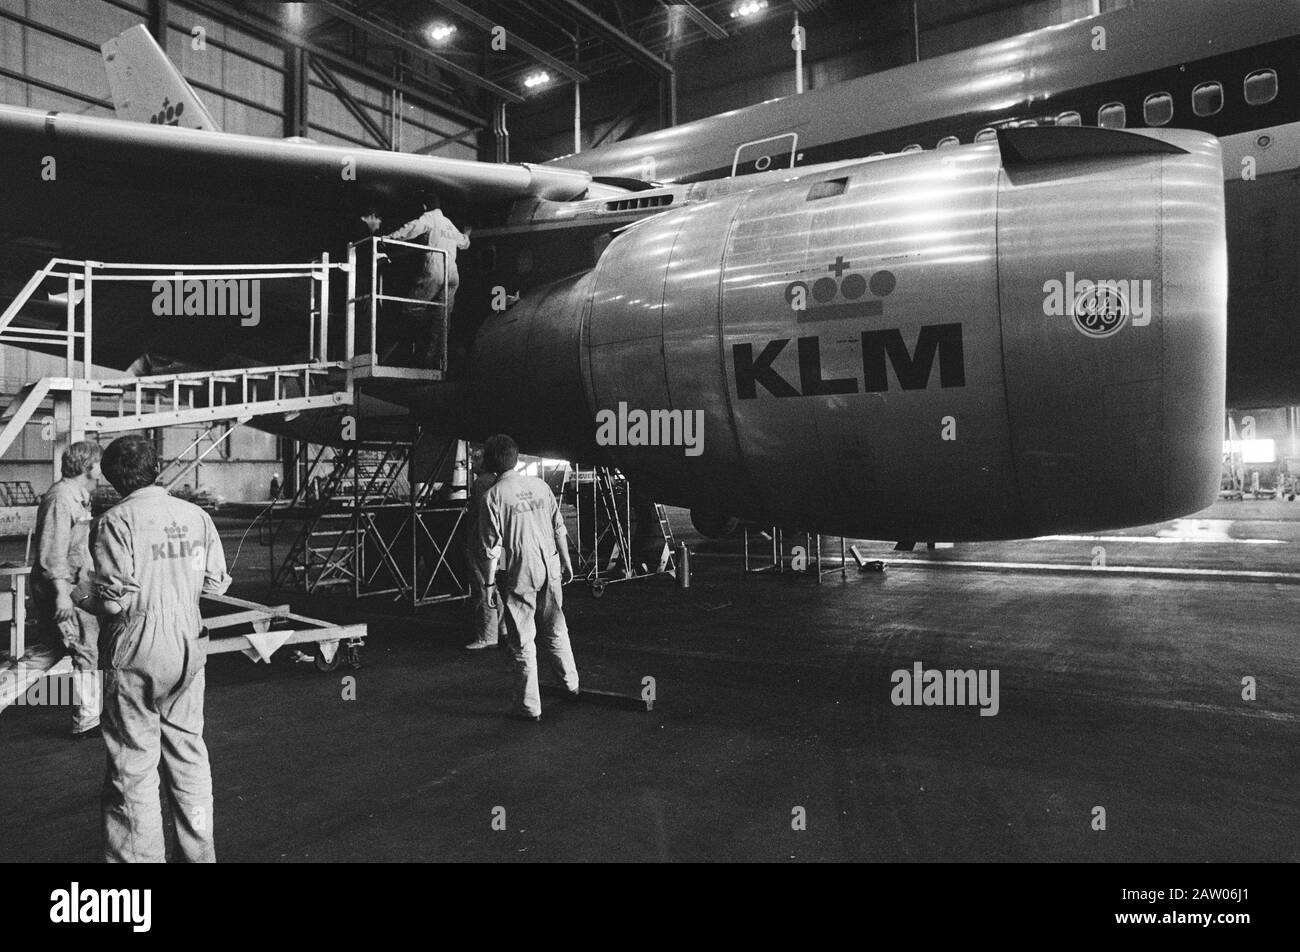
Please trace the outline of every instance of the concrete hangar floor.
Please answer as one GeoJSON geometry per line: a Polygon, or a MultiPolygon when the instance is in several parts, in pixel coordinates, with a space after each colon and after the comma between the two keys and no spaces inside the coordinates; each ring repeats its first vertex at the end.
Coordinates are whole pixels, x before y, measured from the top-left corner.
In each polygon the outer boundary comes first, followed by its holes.
{"type": "MultiPolygon", "coordinates": [[[[498,652],[465,653],[465,609],[432,607],[414,617],[374,604],[311,599],[311,614],[372,622],[362,670],[321,674],[308,664],[254,665],[238,654],[209,661],[206,735],[214,771],[218,856],[224,861],[665,860],[1005,860],[1300,860],[1300,641],[1296,627],[1300,502],[1222,502],[1198,518],[1094,538],[1069,538],[893,555],[884,544],[867,543],[872,555],[892,559],[888,573],[827,575],[824,585],[794,574],[743,577],[738,544],[694,541],[693,587],[684,593],[664,579],[613,586],[601,600],[573,587],[566,604],[584,687],[635,694],[653,676],[658,700],[650,713],[545,697],[542,724],[522,724],[500,716],[508,696],[509,664],[498,652]],[[997,669],[1000,689],[996,716],[981,716],[977,707],[895,705],[892,673],[918,663],[936,669],[997,669]],[[1149,575],[1089,570],[1099,545],[1111,566],[1175,566],[1254,575],[1149,575]],[[941,562],[1058,564],[1069,570],[937,565],[941,562]],[[342,700],[341,678],[356,676],[356,700],[342,700]],[[1243,700],[1243,678],[1254,678],[1256,699],[1243,700]]],[[[97,860],[102,745],[66,741],[67,709],[27,707],[0,714],[0,810],[13,819],[0,839],[0,862],[97,860]]],[[[256,553],[241,560],[235,594],[265,594],[265,559],[256,553]]],[[[231,552],[245,526],[222,519],[231,552]]],[[[690,540],[686,514],[673,511],[674,526],[690,540]]]]}

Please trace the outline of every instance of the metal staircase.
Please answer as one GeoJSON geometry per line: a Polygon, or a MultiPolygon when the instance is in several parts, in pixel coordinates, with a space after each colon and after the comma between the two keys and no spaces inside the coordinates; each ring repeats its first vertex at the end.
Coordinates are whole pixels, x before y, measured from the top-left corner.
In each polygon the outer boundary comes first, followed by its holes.
{"type": "MultiPolygon", "coordinates": [[[[302,413],[348,406],[358,422],[365,405],[403,405],[411,387],[433,384],[444,378],[448,317],[446,300],[422,301],[385,292],[383,277],[389,251],[446,255],[441,249],[375,237],[349,245],[346,263],[332,263],[327,255],[305,264],[211,265],[120,264],[56,258],[36,273],[0,316],[0,343],[63,354],[64,372],[23,386],[0,416],[0,456],[31,421],[53,416],[51,448],[55,461],[66,446],[89,435],[197,424],[207,426],[165,470],[168,485],[178,482],[230,436],[230,427],[277,414],[289,420],[302,413]],[[306,335],[308,362],[129,377],[99,378],[94,362],[95,288],[100,282],[138,283],[142,294],[160,283],[199,282],[209,290],[246,280],[305,282],[310,294],[306,335]],[[392,320],[410,321],[413,310],[431,314],[429,331],[441,335],[440,367],[386,366],[378,359],[380,309],[393,310],[392,320]],[[347,279],[343,333],[330,334],[329,278],[341,270],[347,279]],[[62,327],[21,315],[29,303],[45,294],[64,305],[62,327]]],[[[407,415],[370,419],[369,442],[345,442],[338,450],[319,446],[307,473],[298,472],[296,493],[287,511],[298,519],[289,553],[275,572],[275,585],[309,591],[350,588],[353,595],[392,594],[418,604],[467,597],[466,574],[452,543],[461,536],[466,502],[439,495],[437,476],[460,444],[453,440],[433,469],[417,480],[410,476],[420,429],[407,415]]],[[[274,555],[276,529],[272,507],[265,535],[274,555]]]]}
{"type": "MultiPolygon", "coordinates": [[[[389,389],[443,380],[449,317],[446,300],[426,301],[385,293],[383,276],[390,254],[419,252],[444,256],[444,250],[375,236],[349,245],[346,263],[331,262],[328,255],[304,264],[176,265],[112,263],[55,258],[34,274],[0,316],[0,343],[63,352],[64,375],[44,378],[23,387],[0,416],[0,456],[5,452],[35,415],[52,404],[59,445],[83,438],[87,431],[108,433],[165,426],[249,419],[270,414],[292,414],[354,402],[359,382],[389,389]],[[307,334],[309,362],[113,379],[95,379],[93,356],[96,285],[127,283],[151,290],[155,285],[200,282],[210,289],[250,281],[306,281],[310,295],[307,334]],[[387,367],[378,360],[380,308],[427,311],[443,357],[438,367],[387,367]],[[330,276],[338,270],[345,274],[347,290],[342,352],[331,359],[330,310],[330,276]],[[41,293],[64,304],[63,327],[18,320],[23,310],[41,293]]],[[[392,320],[407,322],[410,316],[393,314],[392,320]]]]}
{"type": "MultiPolygon", "coordinates": [[[[330,408],[352,402],[348,391],[330,388],[329,371],[343,371],[343,362],[282,365],[105,380],[47,377],[21,388],[0,419],[0,456],[7,450],[25,425],[43,409],[53,410],[63,401],[84,403],[79,422],[82,432],[113,433],[168,426],[229,421],[246,422],[254,417],[330,408]]],[[[8,343],[0,331],[0,343],[8,343]]]]}
{"type": "Polygon", "coordinates": [[[353,402],[353,379],[349,371],[350,345],[345,359],[327,360],[329,305],[328,289],[330,272],[343,267],[323,258],[304,264],[217,266],[194,265],[176,266],[106,263],[55,258],[33,276],[0,316],[0,343],[63,351],[65,374],[42,378],[21,388],[0,417],[0,456],[12,445],[25,426],[45,410],[54,416],[56,445],[83,439],[88,433],[112,433],[168,426],[229,421],[245,422],[259,416],[325,409],[353,402]],[[94,376],[94,305],[96,282],[153,284],[194,279],[209,282],[296,280],[310,283],[309,354],[309,362],[106,379],[94,376]],[[66,307],[63,327],[54,328],[18,322],[20,313],[39,293],[55,291],[66,307]]]}

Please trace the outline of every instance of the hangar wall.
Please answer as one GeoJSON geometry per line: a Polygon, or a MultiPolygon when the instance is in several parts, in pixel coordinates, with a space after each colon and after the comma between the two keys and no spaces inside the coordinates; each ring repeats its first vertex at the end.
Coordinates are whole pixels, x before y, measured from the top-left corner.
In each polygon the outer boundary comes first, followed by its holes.
{"type": "MultiPolygon", "coordinates": [[[[137,24],[149,22],[151,3],[143,0],[0,0],[0,103],[95,116],[113,116],[111,96],[99,49],[100,43],[137,24]]],[[[226,132],[273,137],[285,136],[286,49],[187,5],[169,1],[166,50],[226,132]],[[193,31],[202,26],[202,43],[193,31]]],[[[334,77],[398,149],[474,159],[475,142],[449,141],[470,128],[405,101],[394,91],[334,71],[334,77]]],[[[271,478],[281,472],[277,437],[244,427],[235,431],[225,445],[205,459],[196,475],[181,481],[217,492],[232,501],[266,499],[271,478]]],[[[309,79],[306,114],[308,136],[320,142],[384,147],[314,73],[309,79]]],[[[50,450],[39,421],[30,424],[0,460],[5,464],[5,479],[29,480],[38,493],[51,482],[50,450]]],[[[62,360],[0,345],[0,407],[26,382],[62,373],[62,360]]],[[[160,448],[165,459],[175,458],[203,430],[191,426],[159,430],[160,448]]],[[[123,374],[101,367],[96,373],[105,379],[123,374]]]]}
{"type": "MultiPolygon", "coordinates": [[[[97,115],[112,115],[109,90],[99,52],[99,44],[127,28],[149,20],[150,4],[143,0],[0,0],[0,103],[97,115]]],[[[266,136],[286,136],[284,103],[286,64],[285,46],[270,43],[211,14],[169,1],[166,51],[196,89],[225,131],[266,136]],[[203,27],[202,43],[193,33],[197,26],[203,27]]],[[[472,159],[476,153],[473,144],[445,140],[465,133],[468,127],[409,103],[374,83],[338,74],[339,81],[358,104],[401,149],[472,159]]],[[[310,136],[324,142],[383,147],[320,80],[310,77],[307,116],[310,136]]]]}

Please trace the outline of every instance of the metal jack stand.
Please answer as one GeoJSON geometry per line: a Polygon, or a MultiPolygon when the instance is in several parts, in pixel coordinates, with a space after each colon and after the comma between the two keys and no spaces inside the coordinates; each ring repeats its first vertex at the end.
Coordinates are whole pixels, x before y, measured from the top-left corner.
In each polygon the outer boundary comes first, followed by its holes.
{"type": "MultiPolygon", "coordinates": [[[[785,573],[784,548],[784,532],[780,527],[774,526],[761,531],[761,535],[770,540],[770,562],[751,569],[749,527],[744,528],[744,573],[749,574],[758,574],[766,572],[785,573]]],[[[809,562],[806,572],[815,575],[819,585],[824,577],[837,571],[841,574],[842,581],[846,579],[847,548],[843,537],[839,537],[840,555],[838,563],[828,568],[823,568],[822,549],[822,535],[804,532],[804,546],[809,562]]]]}
{"type": "MultiPolygon", "coordinates": [[[[837,571],[837,567],[823,568],[821,545],[822,536],[805,533],[805,537],[808,548],[812,551],[815,545],[815,560],[817,581],[820,585],[824,577],[837,571]]],[[[839,537],[839,546],[840,550],[838,568],[842,581],[847,579],[846,563],[847,557],[845,541],[844,537],[839,537]]]]}
{"type": "Polygon", "coordinates": [[[773,526],[768,529],[761,530],[760,534],[770,540],[770,563],[754,568],[750,568],[750,530],[747,525],[743,530],[744,550],[744,573],[749,574],[757,574],[765,572],[774,572],[778,574],[783,574],[784,568],[782,556],[783,532],[780,527],[773,526]]]}

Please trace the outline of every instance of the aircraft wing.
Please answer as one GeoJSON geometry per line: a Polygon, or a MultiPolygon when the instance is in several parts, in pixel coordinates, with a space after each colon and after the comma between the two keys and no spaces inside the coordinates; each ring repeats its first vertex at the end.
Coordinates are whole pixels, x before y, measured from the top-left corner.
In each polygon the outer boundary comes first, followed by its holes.
{"type": "Polygon", "coordinates": [[[499,164],[257,137],[13,107],[0,107],[0,139],[6,146],[4,165],[38,190],[48,182],[116,188],[144,187],[152,191],[172,191],[196,198],[205,194],[267,199],[274,205],[305,199],[332,204],[348,204],[350,196],[408,194],[427,187],[478,205],[532,196],[562,201],[584,195],[591,180],[588,173],[528,164],[499,164]],[[47,155],[55,160],[53,181],[47,177],[47,155]]]}
{"type": "MultiPolygon", "coordinates": [[[[327,252],[339,258],[350,241],[367,234],[359,216],[376,206],[389,230],[407,220],[421,191],[436,190],[462,216],[470,205],[487,208],[531,195],[562,201],[586,194],[591,179],[586,173],[521,164],[499,164],[280,140],[14,107],[0,109],[0,259],[7,263],[0,281],[0,307],[33,271],[55,256],[104,261],[165,262],[303,262],[327,252]]],[[[122,367],[149,351],[195,361],[216,360],[230,341],[157,319],[136,299],[111,304],[101,296],[114,330],[97,339],[97,362],[122,367]]],[[[262,324],[239,335],[238,350],[278,359],[305,347],[306,329],[298,290],[280,307],[269,289],[262,324]]]]}

